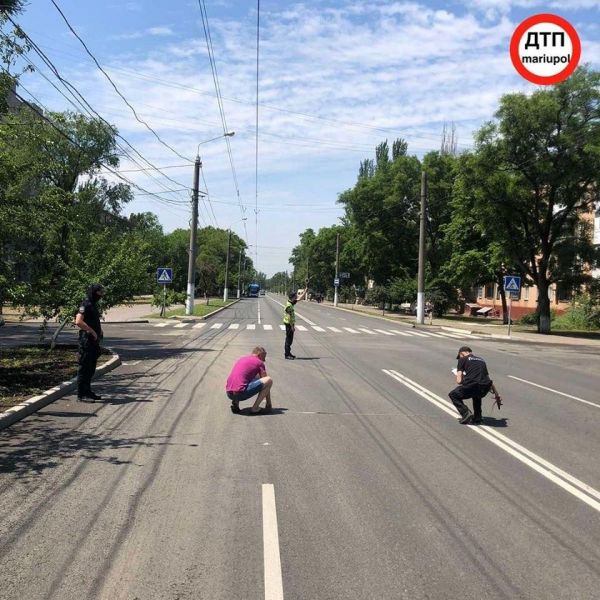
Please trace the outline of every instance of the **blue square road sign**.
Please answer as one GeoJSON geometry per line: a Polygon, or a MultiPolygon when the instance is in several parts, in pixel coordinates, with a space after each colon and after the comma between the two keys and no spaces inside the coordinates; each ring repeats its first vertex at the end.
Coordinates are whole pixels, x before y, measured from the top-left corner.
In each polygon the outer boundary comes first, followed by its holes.
{"type": "Polygon", "coordinates": [[[156,279],[159,284],[167,284],[172,283],[173,279],[172,268],[158,267],[156,273],[156,279]]]}
{"type": "Polygon", "coordinates": [[[521,283],[521,276],[516,276],[510,275],[508,276],[504,276],[504,287],[505,291],[510,292],[518,293],[520,291],[521,283]]]}

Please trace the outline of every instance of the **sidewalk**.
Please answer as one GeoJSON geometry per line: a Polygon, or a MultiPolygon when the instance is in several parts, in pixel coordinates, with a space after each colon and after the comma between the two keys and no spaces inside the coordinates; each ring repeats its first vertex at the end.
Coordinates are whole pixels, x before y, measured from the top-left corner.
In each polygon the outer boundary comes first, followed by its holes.
{"type": "MultiPolygon", "coordinates": [[[[338,309],[365,314],[370,316],[395,322],[401,322],[409,326],[414,326],[424,329],[434,329],[467,331],[476,335],[487,336],[497,339],[505,339],[560,345],[575,345],[600,347],[600,335],[594,338],[585,337],[585,334],[580,335],[556,332],[550,335],[544,335],[533,332],[524,332],[511,330],[511,335],[509,339],[507,325],[500,325],[483,322],[481,323],[434,317],[431,326],[427,317],[424,325],[416,325],[416,316],[400,314],[386,311],[383,316],[382,310],[372,306],[338,303],[338,309]]],[[[333,302],[323,301],[323,304],[333,307],[333,302]]]]}

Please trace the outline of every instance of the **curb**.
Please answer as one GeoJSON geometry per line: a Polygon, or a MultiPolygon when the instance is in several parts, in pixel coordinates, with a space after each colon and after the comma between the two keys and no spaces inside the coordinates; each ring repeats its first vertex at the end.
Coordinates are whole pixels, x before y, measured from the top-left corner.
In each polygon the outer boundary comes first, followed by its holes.
{"type": "MultiPolygon", "coordinates": [[[[32,397],[25,401],[5,411],[0,413],[0,430],[4,429],[73,391],[76,387],[76,379],[72,379],[46,391],[40,395],[32,397]]],[[[113,355],[111,359],[96,370],[93,379],[96,379],[106,373],[111,371],[121,365],[121,357],[108,347],[113,355]]]]}
{"type": "Polygon", "coordinates": [[[168,317],[172,319],[180,320],[185,322],[186,320],[191,322],[198,320],[204,320],[211,317],[228,308],[239,302],[242,299],[236,299],[227,305],[219,308],[212,312],[206,315],[200,316],[187,315],[183,316],[178,316],[168,317]]]}
{"type": "Polygon", "coordinates": [[[108,321],[103,321],[102,324],[128,324],[145,323],[149,323],[149,319],[132,319],[134,320],[130,320],[108,321]]]}

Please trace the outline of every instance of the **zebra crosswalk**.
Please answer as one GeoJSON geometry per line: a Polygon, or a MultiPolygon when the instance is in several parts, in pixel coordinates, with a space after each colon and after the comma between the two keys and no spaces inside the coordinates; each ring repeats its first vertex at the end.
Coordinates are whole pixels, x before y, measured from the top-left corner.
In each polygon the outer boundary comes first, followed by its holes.
{"type": "MultiPolygon", "coordinates": [[[[397,337],[405,338],[414,337],[426,339],[468,339],[477,340],[482,338],[469,332],[425,331],[421,330],[417,331],[413,328],[406,328],[406,330],[362,327],[346,327],[322,326],[314,324],[309,326],[297,324],[296,329],[303,332],[312,331],[321,334],[376,336],[388,338],[397,337]]],[[[235,322],[231,323],[215,322],[164,322],[153,324],[153,327],[160,328],[171,327],[175,329],[189,329],[200,330],[204,329],[219,330],[280,332],[285,330],[285,326],[281,324],[276,325],[259,323],[243,323],[235,322]]]]}

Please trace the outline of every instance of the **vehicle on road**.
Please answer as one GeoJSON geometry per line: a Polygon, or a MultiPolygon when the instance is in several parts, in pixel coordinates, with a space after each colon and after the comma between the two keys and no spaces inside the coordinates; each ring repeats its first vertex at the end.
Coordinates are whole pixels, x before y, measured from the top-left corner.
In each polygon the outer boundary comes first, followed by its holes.
{"type": "Polygon", "coordinates": [[[259,295],[260,289],[260,285],[257,283],[250,283],[248,286],[248,296],[251,297],[258,297],[259,295]]]}
{"type": "Polygon", "coordinates": [[[263,289],[261,289],[259,293],[261,295],[259,296],[264,296],[265,294],[265,290],[263,289]]]}

